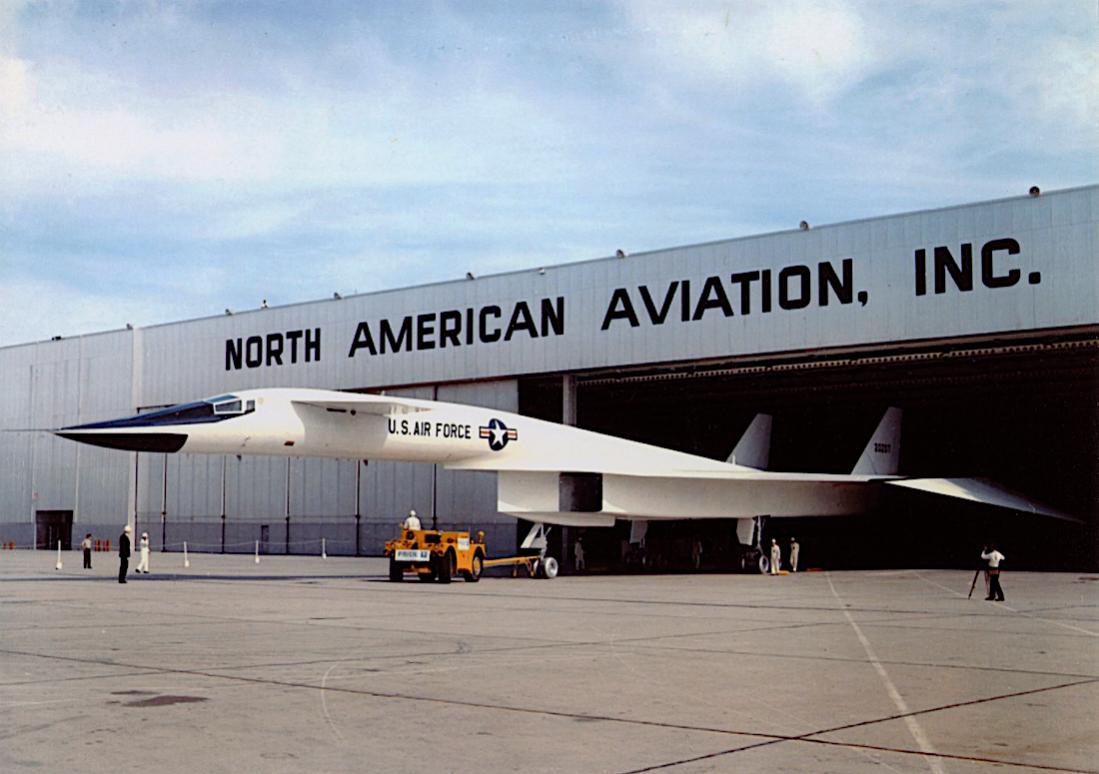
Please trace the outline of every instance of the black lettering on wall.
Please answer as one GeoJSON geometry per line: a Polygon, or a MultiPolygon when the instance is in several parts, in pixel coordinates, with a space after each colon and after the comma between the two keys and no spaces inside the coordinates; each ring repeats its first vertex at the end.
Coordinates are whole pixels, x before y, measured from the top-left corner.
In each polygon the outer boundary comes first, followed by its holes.
{"type": "Polygon", "coordinates": [[[368,323],[364,322],[359,323],[356,329],[352,344],[347,357],[354,357],[358,349],[366,348],[371,355],[378,354],[368,323]]]}
{"type": "Polygon", "coordinates": [[[619,319],[626,319],[634,329],[640,325],[628,292],[625,288],[616,288],[613,292],[600,329],[606,331],[613,321],[619,319]]]}
{"type": "Polygon", "coordinates": [[[934,251],[934,270],[935,274],[934,293],[939,294],[947,293],[946,276],[948,273],[958,289],[965,292],[973,290],[973,276],[972,243],[962,243],[960,253],[962,262],[958,264],[947,246],[935,246],[934,251]]]}
{"type": "Polygon", "coordinates": [[[259,336],[252,336],[247,339],[245,343],[245,363],[248,368],[256,368],[262,364],[263,344],[263,339],[259,336]]]}
{"type": "Polygon", "coordinates": [[[500,340],[501,334],[498,325],[489,329],[487,320],[490,316],[498,320],[502,314],[500,307],[493,305],[481,308],[479,316],[479,327],[478,332],[480,341],[484,343],[492,343],[500,340]]]}
{"type": "Polygon", "coordinates": [[[455,347],[461,346],[459,336],[462,326],[462,318],[460,310],[447,310],[440,313],[439,318],[440,327],[439,334],[439,344],[441,348],[445,348],[449,344],[455,347]]]}
{"type": "Polygon", "coordinates": [[[551,302],[549,298],[541,300],[541,333],[543,337],[550,335],[564,335],[565,326],[565,300],[563,296],[558,296],[551,302]]]}
{"type": "Polygon", "coordinates": [[[646,285],[640,285],[639,290],[644,305],[650,320],[653,324],[660,325],[664,323],[670,310],[670,308],[679,285],[679,281],[672,281],[669,285],[665,293],[664,298],[659,308],[657,308],[651,295],[649,289],[646,285]]]}
{"type": "Polygon", "coordinates": [[[302,330],[287,331],[286,338],[290,343],[290,350],[291,362],[297,362],[298,356],[298,341],[302,338],[303,332],[302,330]]]}
{"type": "Polygon", "coordinates": [[[242,368],[243,354],[243,340],[240,338],[226,340],[225,370],[238,370],[242,368]]]}
{"type": "Polygon", "coordinates": [[[706,279],[692,318],[695,321],[701,320],[705,312],[711,309],[721,309],[725,317],[733,317],[733,311],[721,281],[721,277],[711,276],[706,279]]]}
{"type": "Polygon", "coordinates": [[[1020,269],[1014,268],[1010,269],[1006,274],[998,275],[995,270],[994,259],[994,253],[998,251],[1005,251],[1010,255],[1017,255],[1020,251],[1020,246],[1016,240],[1009,238],[1005,238],[991,241],[983,245],[981,253],[982,257],[982,283],[989,288],[1011,287],[1019,282],[1021,275],[1020,269]]]}
{"type": "Polygon", "coordinates": [[[504,341],[510,341],[515,334],[520,331],[526,331],[531,338],[537,338],[538,335],[536,327],[528,305],[524,301],[520,301],[515,305],[504,336],[504,341]]]}
{"type": "Polygon", "coordinates": [[[779,305],[782,309],[791,310],[806,308],[811,302],[811,272],[808,266],[800,265],[784,267],[779,274],[779,305]]]}
{"type": "Polygon", "coordinates": [[[834,293],[838,301],[842,304],[849,304],[853,302],[854,296],[853,271],[853,260],[849,258],[843,260],[841,264],[842,272],[842,279],[837,273],[831,262],[822,262],[818,264],[819,305],[823,307],[829,305],[829,293],[834,293]]]}
{"type": "MultiPolygon", "coordinates": [[[[313,328],[315,329],[305,331],[305,362],[319,361],[321,357],[321,328],[313,328]]],[[[296,362],[296,357],[292,357],[293,362],[296,362]]]]}
{"type": "Polygon", "coordinates": [[[402,320],[399,332],[395,335],[389,319],[382,319],[380,325],[381,349],[382,353],[388,352],[411,351],[412,341],[412,316],[405,316],[402,320]]]}
{"type": "Polygon", "coordinates": [[[733,273],[730,277],[730,281],[735,285],[740,285],[740,314],[747,315],[751,313],[751,283],[757,281],[761,275],[759,271],[733,273]]]}
{"type": "Polygon", "coordinates": [[[435,348],[435,342],[434,337],[435,329],[434,325],[436,316],[434,313],[417,314],[416,321],[416,350],[427,350],[435,348]]]}
{"type": "Polygon", "coordinates": [[[282,365],[282,356],[284,345],[284,339],[282,334],[276,333],[266,335],[266,365],[270,366],[274,364],[282,365]]]}

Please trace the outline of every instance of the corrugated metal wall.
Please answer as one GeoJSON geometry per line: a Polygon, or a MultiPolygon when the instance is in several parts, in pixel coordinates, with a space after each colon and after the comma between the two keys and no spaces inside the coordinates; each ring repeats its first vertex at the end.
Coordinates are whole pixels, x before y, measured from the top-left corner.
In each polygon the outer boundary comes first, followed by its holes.
{"type": "MultiPolygon", "coordinates": [[[[119,529],[126,521],[130,500],[132,455],[76,445],[42,433],[0,433],[0,464],[5,472],[0,478],[0,541],[13,540],[25,545],[32,539],[35,512],[43,510],[72,510],[75,535],[82,529],[119,529]]],[[[0,403],[0,426],[7,428],[50,428],[124,414],[133,410],[129,376],[132,370],[131,332],[122,331],[2,349],[0,353],[0,385],[4,398],[0,403]]]]}

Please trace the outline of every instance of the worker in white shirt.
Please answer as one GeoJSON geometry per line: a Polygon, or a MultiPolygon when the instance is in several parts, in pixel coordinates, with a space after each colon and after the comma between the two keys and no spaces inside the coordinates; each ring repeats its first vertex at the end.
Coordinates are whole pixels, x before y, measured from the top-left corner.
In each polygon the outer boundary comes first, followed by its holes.
{"type": "Polygon", "coordinates": [[[136,573],[148,574],[149,570],[149,560],[150,546],[148,533],[143,531],[139,544],[139,563],[135,571],[136,573]]]}
{"type": "Polygon", "coordinates": [[[770,574],[778,576],[781,562],[781,549],[776,539],[772,539],[770,562],[770,574]]]}
{"type": "Polygon", "coordinates": [[[404,521],[402,526],[406,530],[422,530],[421,523],[416,512],[413,508],[404,521]]]}
{"type": "Polygon", "coordinates": [[[987,562],[989,578],[990,582],[988,595],[985,601],[1004,601],[1005,597],[1001,587],[999,578],[1000,574],[999,565],[1006,557],[996,549],[995,544],[989,544],[981,554],[981,558],[987,562]]]}
{"type": "Polygon", "coordinates": [[[790,543],[789,560],[792,572],[796,573],[797,571],[799,557],[800,547],[796,539],[792,537],[790,543]]]}

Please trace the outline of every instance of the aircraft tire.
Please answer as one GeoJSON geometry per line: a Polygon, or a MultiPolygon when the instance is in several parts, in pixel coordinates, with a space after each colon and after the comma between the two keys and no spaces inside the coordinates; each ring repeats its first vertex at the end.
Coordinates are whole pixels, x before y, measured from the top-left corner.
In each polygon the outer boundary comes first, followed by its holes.
{"type": "Polygon", "coordinates": [[[450,583],[454,574],[455,558],[454,552],[449,549],[438,563],[436,569],[438,582],[446,584],[450,583]]]}
{"type": "Polygon", "coordinates": [[[758,560],[758,569],[760,574],[768,574],[770,569],[770,563],[769,559],[766,555],[761,553],[758,560]]]}
{"type": "Polygon", "coordinates": [[[391,557],[389,561],[389,582],[403,582],[403,567],[397,562],[395,558],[391,557]]]}
{"type": "Polygon", "coordinates": [[[539,577],[547,579],[552,579],[557,576],[559,568],[557,560],[550,556],[545,556],[539,564],[539,577]]]}

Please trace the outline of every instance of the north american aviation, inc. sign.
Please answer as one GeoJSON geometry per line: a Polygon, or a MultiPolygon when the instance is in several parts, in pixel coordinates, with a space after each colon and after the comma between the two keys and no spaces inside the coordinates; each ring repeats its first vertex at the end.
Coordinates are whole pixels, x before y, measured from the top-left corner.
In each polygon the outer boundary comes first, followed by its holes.
{"type": "MultiPolygon", "coordinates": [[[[622,326],[663,325],[668,323],[700,321],[708,316],[766,313],[776,310],[794,310],[816,305],[867,303],[868,292],[855,290],[853,259],[843,259],[838,266],[826,261],[815,266],[791,265],[777,271],[766,269],[705,277],[703,281],[675,280],[653,288],[647,284],[613,289],[604,309],[600,331],[622,326]]],[[[349,358],[507,342],[519,338],[536,339],[566,334],[566,296],[553,297],[453,309],[358,322],[346,353],[349,358]]],[[[226,371],[320,361],[323,329],[318,327],[228,339],[225,343],[225,367],[226,371]]]]}
{"type": "MultiPolygon", "coordinates": [[[[699,323],[704,320],[788,313],[833,306],[867,307],[871,292],[858,283],[855,258],[845,258],[811,264],[795,264],[686,279],[675,279],[610,288],[600,317],[586,311],[581,317],[593,324],[590,336],[613,330],[659,328],[667,325],[699,323]]],[[[565,336],[567,327],[567,296],[559,295],[534,299],[462,307],[358,321],[350,338],[340,348],[348,358],[371,357],[565,336]]],[[[980,244],[940,245],[915,250],[908,283],[890,288],[891,294],[908,286],[908,301],[922,297],[1013,287],[1021,282],[1024,274],[1016,266],[1021,247],[1014,238],[999,238],[980,244]]],[[[321,361],[324,332],[320,326],[232,338],[225,340],[225,371],[321,361]]],[[[1040,284],[1040,272],[1025,274],[1027,285],[1040,284]]],[[[907,303],[893,295],[891,301],[907,303]]]]}

